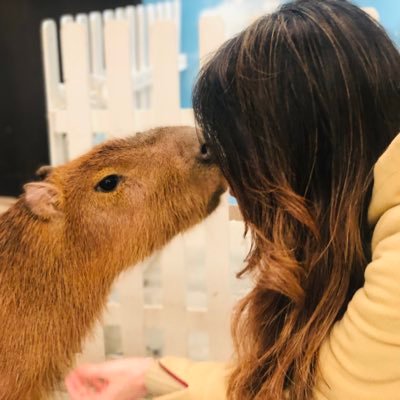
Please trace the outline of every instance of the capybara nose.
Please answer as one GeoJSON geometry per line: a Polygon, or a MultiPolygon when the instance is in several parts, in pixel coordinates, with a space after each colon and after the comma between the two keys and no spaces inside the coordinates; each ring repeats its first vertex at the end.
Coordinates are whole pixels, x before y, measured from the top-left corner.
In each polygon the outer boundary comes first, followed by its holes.
{"type": "Polygon", "coordinates": [[[174,128],[176,132],[169,132],[168,135],[164,135],[164,140],[173,144],[173,146],[169,149],[176,154],[178,148],[178,154],[186,159],[195,160],[203,165],[215,164],[216,158],[211,146],[204,140],[202,136],[197,134],[196,129],[191,127],[183,127],[181,128],[174,128]]]}
{"type": "Polygon", "coordinates": [[[200,145],[199,156],[199,160],[207,164],[213,162],[213,155],[210,146],[204,143],[203,143],[201,144],[200,145]]]}

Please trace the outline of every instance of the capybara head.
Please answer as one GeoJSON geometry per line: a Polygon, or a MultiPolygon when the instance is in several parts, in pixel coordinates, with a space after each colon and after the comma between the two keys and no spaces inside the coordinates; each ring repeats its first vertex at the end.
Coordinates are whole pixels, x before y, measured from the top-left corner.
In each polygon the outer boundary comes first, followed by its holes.
{"type": "Polygon", "coordinates": [[[60,229],[70,245],[88,252],[92,251],[99,256],[106,252],[108,258],[113,252],[124,263],[135,263],[163,245],[175,235],[199,222],[215,209],[226,186],[219,169],[214,164],[207,148],[199,143],[194,127],[172,127],[155,129],[129,138],[112,140],[100,145],[81,157],[62,166],[54,168],[42,168],[37,172],[43,180],[25,185],[24,201],[33,214],[51,226],[54,233],[60,229]]]}

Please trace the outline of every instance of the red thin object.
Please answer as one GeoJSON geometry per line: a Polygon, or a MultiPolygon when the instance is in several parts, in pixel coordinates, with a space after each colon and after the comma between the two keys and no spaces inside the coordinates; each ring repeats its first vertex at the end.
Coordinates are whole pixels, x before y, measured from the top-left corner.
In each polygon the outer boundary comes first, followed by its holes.
{"type": "Polygon", "coordinates": [[[162,370],[172,377],[175,380],[183,386],[185,387],[183,388],[188,388],[189,386],[185,381],[180,378],[170,370],[166,367],[159,361],[158,362],[159,366],[163,369],[162,370]]]}

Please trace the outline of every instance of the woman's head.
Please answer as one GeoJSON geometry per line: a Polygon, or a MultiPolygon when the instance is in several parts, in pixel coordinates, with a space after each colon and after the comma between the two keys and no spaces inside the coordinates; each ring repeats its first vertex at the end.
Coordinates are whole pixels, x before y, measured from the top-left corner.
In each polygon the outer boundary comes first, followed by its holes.
{"type": "Polygon", "coordinates": [[[259,398],[282,399],[284,389],[289,389],[293,398],[301,400],[310,398],[315,375],[318,349],[332,325],[343,313],[351,296],[363,284],[363,274],[369,254],[370,233],[366,216],[372,181],[372,169],[377,159],[400,129],[400,55],[381,27],[360,9],[344,0],[300,0],[283,5],[277,12],[260,19],[236,37],[226,42],[202,70],[194,91],[194,107],[197,120],[203,131],[204,139],[212,148],[221,168],[235,195],[247,225],[253,235],[253,245],[245,272],[251,273],[255,281],[255,288],[240,304],[235,315],[233,330],[239,361],[229,383],[230,397],[241,400],[259,398]]]}

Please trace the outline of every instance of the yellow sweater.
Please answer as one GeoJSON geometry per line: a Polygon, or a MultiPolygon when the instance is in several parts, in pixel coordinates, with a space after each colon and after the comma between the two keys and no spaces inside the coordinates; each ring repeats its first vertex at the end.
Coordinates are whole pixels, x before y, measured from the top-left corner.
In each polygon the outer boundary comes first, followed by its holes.
{"type": "MultiPolygon", "coordinates": [[[[400,400],[400,134],[376,163],[374,174],[374,187],[369,212],[369,222],[375,226],[372,242],[372,260],[365,270],[365,285],[355,293],[342,320],[337,322],[321,348],[319,361],[320,371],[314,393],[314,400],[400,400]]],[[[226,365],[217,363],[197,363],[178,358],[164,358],[161,363],[189,384],[188,388],[155,398],[159,400],[225,400],[226,365]]]]}

